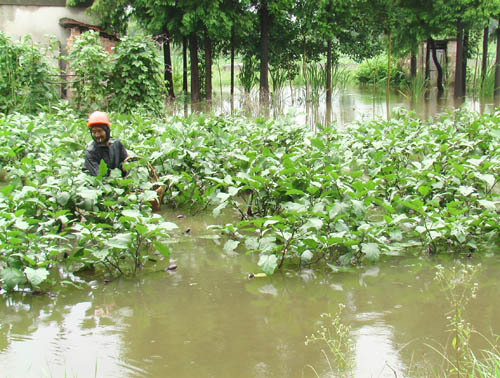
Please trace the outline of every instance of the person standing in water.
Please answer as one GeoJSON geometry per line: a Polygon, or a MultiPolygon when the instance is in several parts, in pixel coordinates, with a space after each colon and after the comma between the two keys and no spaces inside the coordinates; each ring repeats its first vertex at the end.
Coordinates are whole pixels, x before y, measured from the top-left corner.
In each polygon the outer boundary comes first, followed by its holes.
{"type": "Polygon", "coordinates": [[[83,169],[93,176],[98,176],[100,161],[104,160],[108,169],[107,175],[109,175],[111,169],[120,168],[123,177],[127,176],[122,164],[129,155],[121,142],[117,139],[110,137],[110,122],[106,113],[101,111],[96,111],[90,114],[87,124],[93,140],[88,146],[85,152],[85,159],[83,169]]]}

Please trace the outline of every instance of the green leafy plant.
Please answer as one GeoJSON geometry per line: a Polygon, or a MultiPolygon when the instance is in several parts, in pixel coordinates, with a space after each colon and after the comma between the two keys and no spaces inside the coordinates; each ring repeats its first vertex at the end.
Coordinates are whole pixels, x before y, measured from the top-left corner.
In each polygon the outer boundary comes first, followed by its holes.
{"type": "Polygon", "coordinates": [[[33,42],[30,36],[26,36],[24,40],[15,42],[4,33],[0,31],[0,65],[0,112],[7,113],[15,111],[30,113],[34,113],[43,109],[58,101],[59,95],[57,85],[57,70],[47,57],[51,49],[51,45],[44,49],[33,42]]]}
{"type": "Polygon", "coordinates": [[[157,114],[162,112],[164,104],[164,97],[166,89],[163,78],[163,69],[158,55],[156,46],[144,36],[136,35],[134,37],[123,37],[114,50],[113,58],[114,58],[109,81],[108,92],[112,94],[109,101],[109,105],[115,110],[121,112],[128,112],[134,109],[145,110],[157,114]]]}
{"type": "MultiPolygon", "coordinates": [[[[352,376],[354,365],[353,356],[354,346],[351,337],[351,327],[345,324],[343,320],[343,311],[346,305],[340,304],[338,312],[334,315],[327,313],[321,314],[321,324],[318,329],[310,336],[306,338],[306,345],[314,344],[318,343],[326,347],[326,351],[322,350],[328,363],[332,375],[352,376]]],[[[316,376],[320,376],[313,367],[309,365],[310,368],[315,372],[316,376]]]]}
{"type": "Polygon", "coordinates": [[[445,375],[452,375],[460,377],[498,377],[500,373],[500,353],[498,349],[498,337],[494,337],[493,341],[475,331],[472,324],[467,321],[464,314],[468,304],[477,296],[478,285],[475,281],[475,275],[482,266],[478,265],[473,266],[459,262],[455,267],[447,268],[438,265],[435,280],[439,283],[451,310],[447,315],[449,332],[451,336],[449,350],[442,352],[429,345],[433,349],[437,351],[443,358],[446,364],[445,375]],[[475,351],[471,343],[472,337],[480,337],[489,344],[489,350],[475,351]]]}
{"type": "Polygon", "coordinates": [[[450,331],[452,336],[451,341],[452,350],[449,359],[451,366],[449,373],[459,376],[468,376],[472,367],[470,359],[470,340],[472,332],[471,324],[465,320],[463,312],[469,301],[475,297],[478,289],[477,283],[474,283],[474,276],[480,266],[473,266],[460,264],[460,266],[445,270],[442,266],[437,266],[436,280],[441,284],[442,290],[451,308],[450,312],[448,315],[450,331]]]}
{"type": "MultiPolygon", "coordinates": [[[[157,199],[157,193],[152,189],[153,183],[145,180],[129,165],[130,175],[123,179],[117,169],[108,178],[104,175],[108,171],[103,162],[99,176],[93,177],[81,172],[84,143],[78,143],[89,137],[83,122],[68,116],[68,112],[61,109],[60,114],[56,116],[44,114],[34,120],[17,114],[4,117],[0,121],[3,132],[0,138],[0,144],[8,157],[5,164],[7,184],[0,189],[0,211],[2,220],[0,224],[0,283],[2,288],[8,291],[19,290],[46,290],[50,285],[58,266],[73,272],[83,269],[93,269],[113,276],[119,274],[132,274],[155,256],[169,257],[169,249],[163,242],[177,225],[165,221],[161,216],[152,213],[150,201],[157,199]]],[[[118,135],[120,129],[119,124],[113,130],[118,135]]]]}
{"type": "Polygon", "coordinates": [[[326,83],[326,69],[322,64],[318,64],[314,63],[315,64],[308,64],[306,68],[308,80],[310,88],[310,101],[314,103],[318,103],[322,92],[325,87],[326,83]]]}
{"type": "MultiPolygon", "coordinates": [[[[368,59],[359,64],[355,73],[355,78],[360,85],[370,86],[374,85],[381,86],[386,85],[388,75],[387,74],[387,59],[382,56],[368,59]]],[[[394,63],[391,66],[391,86],[395,88],[404,87],[408,85],[408,80],[406,75],[400,66],[394,63]]]]}
{"type": "MultiPolygon", "coordinates": [[[[142,113],[113,116],[113,133],[154,168],[159,180],[151,183],[146,172],[131,167],[130,177],[91,178],[80,173],[82,154],[88,133],[83,120],[68,117],[68,109],[60,108],[55,115],[34,117],[16,115],[1,118],[0,161],[8,177],[3,200],[6,214],[15,214],[4,227],[28,224],[27,232],[36,235],[48,212],[67,217],[70,225],[79,229],[62,237],[79,251],[70,258],[88,267],[105,266],[113,272],[121,261],[130,268],[120,267],[123,273],[143,265],[148,248],[160,235],[157,227],[169,228],[150,216],[149,201],[156,199],[155,184],[164,187],[163,204],[193,213],[210,208],[215,216],[226,210],[235,216],[233,223],[212,227],[229,235],[228,249],[256,254],[259,267],[269,276],[280,269],[323,264],[336,271],[355,265],[376,263],[382,256],[410,253],[472,255],[485,250],[498,252],[499,218],[499,192],[497,178],[500,174],[499,114],[454,113],[433,122],[421,121],[402,111],[390,120],[361,123],[340,129],[325,128],[315,133],[298,124],[291,118],[251,120],[242,116],[222,117],[159,118],[142,113]],[[141,234],[144,225],[152,234],[141,234]],[[106,241],[120,235],[116,243],[106,241]],[[82,242],[73,239],[77,233],[82,242]]],[[[36,268],[51,256],[42,258],[31,267],[36,268]]],[[[7,257],[3,260],[8,268],[12,260],[7,257]]],[[[21,241],[19,248],[29,244],[21,241]]]]}
{"type": "Polygon", "coordinates": [[[69,67],[74,76],[70,84],[72,98],[77,110],[87,113],[96,109],[105,109],[107,106],[107,101],[109,93],[108,88],[108,83],[112,62],[110,55],[105,51],[104,47],[100,42],[98,33],[92,30],[80,34],[82,35],[75,39],[68,55],[69,67]]]}
{"type": "Polygon", "coordinates": [[[258,61],[252,56],[244,56],[242,61],[242,65],[239,74],[238,72],[238,77],[240,82],[243,87],[245,93],[250,93],[253,88],[254,88],[258,81],[257,75],[258,69],[258,61]]]}

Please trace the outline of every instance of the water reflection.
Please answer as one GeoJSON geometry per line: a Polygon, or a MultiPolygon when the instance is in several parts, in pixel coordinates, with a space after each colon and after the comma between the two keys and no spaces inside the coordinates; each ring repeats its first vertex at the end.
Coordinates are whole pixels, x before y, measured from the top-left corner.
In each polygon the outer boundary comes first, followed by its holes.
{"type": "MultiPolygon", "coordinates": [[[[3,300],[0,306],[0,355],[1,377],[71,376],[132,377],[316,377],[311,365],[320,376],[329,376],[330,369],[319,345],[304,346],[305,338],[316,330],[320,313],[336,313],[339,303],[346,304],[345,321],[352,327],[355,344],[354,377],[383,377],[404,376],[407,368],[416,361],[423,361],[430,366],[439,366],[441,359],[424,344],[445,345],[450,338],[446,330],[446,314],[448,307],[438,286],[433,280],[435,260],[412,258],[395,258],[377,265],[363,267],[351,273],[333,273],[319,268],[279,273],[271,278],[248,278],[248,272],[256,272],[256,257],[242,254],[232,258],[223,252],[224,241],[216,239],[205,227],[215,221],[207,214],[178,220],[174,214],[164,213],[169,221],[177,222],[180,229],[191,228],[190,235],[179,232],[172,247],[172,261],[179,266],[176,271],[166,273],[161,265],[145,271],[137,278],[121,278],[107,284],[99,280],[82,289],[62,288],[50,296],[16,296],[3,300]]],[[[486,258],[479,277],[480,289],[466,316],[482,334],[500,333],[497,285],[498,258],[486,258]]]]}
{"type": "MultiPolygon", "coordinates": [[[[341,127],[354,122],[378,119],[387,119],[387,111],[386,96],[384,92],[379,90],[374,93],[372,89],[364,89],[353,87],[333,93],[331,106],[327,108],[324,94],[315,102],[305,101],[305,88],[291,88],[285,87],[271,101],[269,113],[274,119],[288,113],[293,115],[298,123],[315,129],[319,126],[334,125],[341,127]]],[[[434,118],[458,108],[462,108],[477,112],[491,112],[498,106],[493,99],[479,99],[475,97],[455,98],[451,93],[447,93],[442,97],[438,97],[435,88],[421,98],[411,98],[399,93],[391,93],[389,107],[390,114],[401,107],[414,111],[417,117],[426,120],[434,118]]],[[[220,115],[239,113],[252,117],[257,117],[263,114],[258,104],[258,91],[254,90],[249,95],[238,90],[232,98],[228,89],[224,90],[214,96],[211,107],[200,105],[196,108],[192,108],[187,102],[175,102],[169,107],[171,113],[186,117],[192,112],[202,112],[220,115]]]]}

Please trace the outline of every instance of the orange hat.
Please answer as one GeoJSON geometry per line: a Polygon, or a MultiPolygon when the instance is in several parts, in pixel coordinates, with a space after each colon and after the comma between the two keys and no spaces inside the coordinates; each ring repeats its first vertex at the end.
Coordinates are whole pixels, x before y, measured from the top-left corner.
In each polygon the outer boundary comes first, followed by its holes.
{"type": "Polygon", "coordinates": [[[106,113],[101,111],[96,111],[91,114],[90,115],[88,121],[88,127],[92,127],[93,125],[100,124],[104,124],[108,126],[109,127],[110,126],[110,122],[108,117],[106,113]]]}

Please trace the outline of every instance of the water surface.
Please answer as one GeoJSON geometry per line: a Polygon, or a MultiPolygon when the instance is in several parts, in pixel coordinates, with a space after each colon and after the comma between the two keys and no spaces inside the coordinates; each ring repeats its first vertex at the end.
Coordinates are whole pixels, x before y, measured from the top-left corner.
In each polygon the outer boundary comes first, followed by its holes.
{"type": "MultiPolygon", "coordinates": [[[[328,113],[324,94],[316,101],[305,101],[305,91],[303,87],[295,87],[292,92],[288,87],[282,89],[278,95],[271,95],[271,104],[269,109],[263,112],[259,109],[258,94],[256,90],[247,95],[237,90],[232,100],[227,87],[220,92],[215,91],[211,106],[203,105],[195,110],[218,115],[226,115],[237,112],[253,117],[263,114],[276,118],[286,115],[292,115],[298,124],[303,124],[311,128],[315,128],[319,125],[334,125],[340,127],[359,121],[367,121],[375,119],[387,119],[387,113],[392,114],[402,108],[413,111],[416,116],[424,120],[432,119],[460,108],[476,112],[491,112],[498,106],[492,98],[482,99],[472,96],[468,96],[462,99],[455,99],[451,91],[446,92],[443,97],[438,98],[435,88],[431,89],[426,95],[419,98],[411,98],[399,92],[394,92],[390,94],[389,106],[387,106],[386,96],[383,89],[378,89],[374,91],[370,88],[351,87],[341,90],[334,91],[330,109],[328,113]]],[[[183,106],[182,101],[174,104],[169,108],[172,113],[182,116],[188,116],[193,109],[186,103],[183,106]]]]}
{"type": "MultiPolygon", "coordinates": [[[[248,278],[249,272],[257,272],[256,257],[242,254],[228,255],[223,248],[224,241],[205,228],[215,221],[207,214],[177,220],[176,213],[167,211],[165,217],[179,225],[180,230],[173,243],[171,261],[149,267],[136,278],[120,278],[106,284],[102,278],[87,279],[80,289],[72,287],[57,288],[49,295],[4,295],[0,304],[0,377],[274,377],[307,377],[330,376],[330,369],[320,344],[305,345],[305,339],[319,328],[322,313],[337,313],[339,302],[346,305],[342,321],[352,327],[354,377],[406,377],[407,370],[432,366],[439,368],[442,359],[428,345],[444,351],[449,342],[446,315],[450,308],[434,276],[436,262],[451,267],[454,263],[451,258],[411,257],[395,257],[345,273],[335,273],[324,267],[286,271],[269,278],[248,278]],[[177,270],[168,273],[162,269],[170,263],[178,264],[177,270]]],[[[477,279],[480,286],[479,292],[466,311],[467,318],[483,335],[500,334],[500,311],[497,280],[500,263],[497,256],[469,258],[471,264],[482,263],[477,279]]],[[[476,348],[485,347],[484,343],[474,339],[476,348]]]]}

